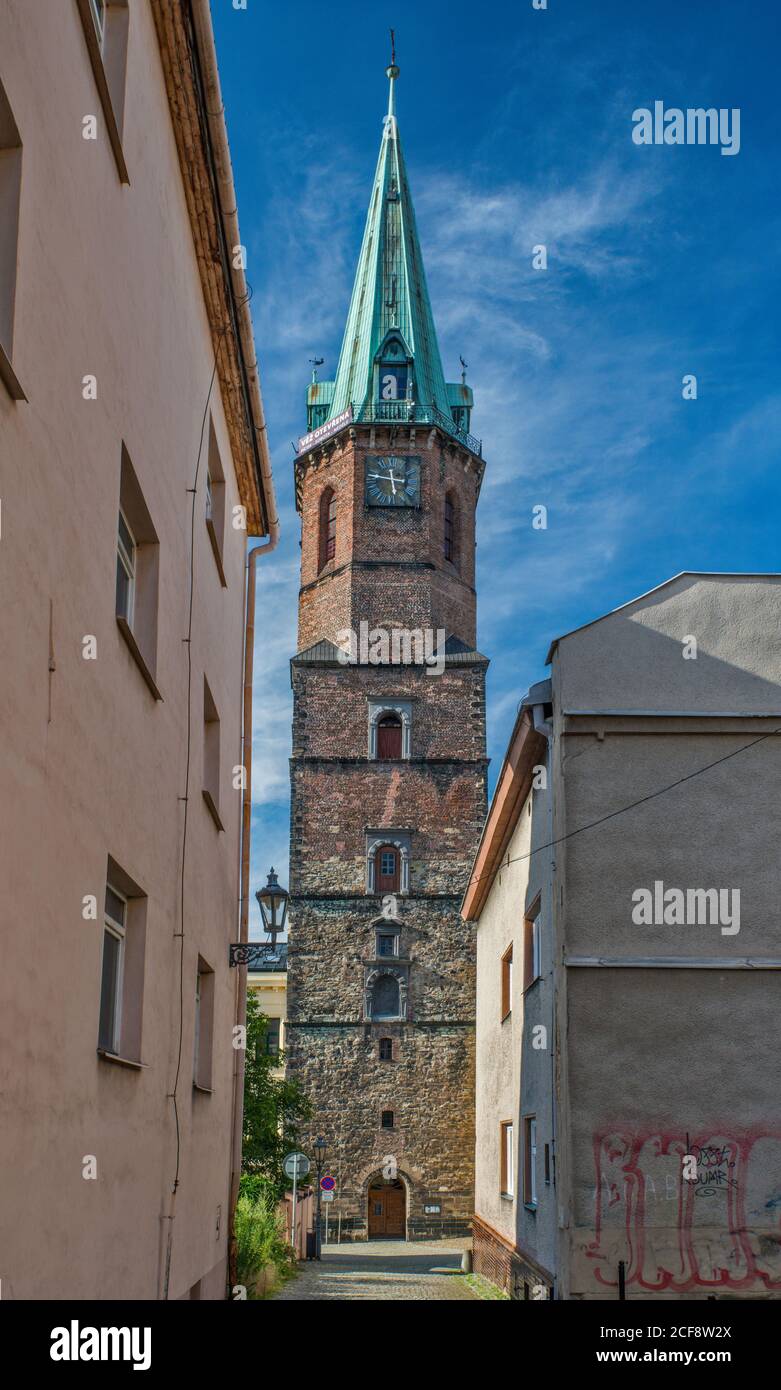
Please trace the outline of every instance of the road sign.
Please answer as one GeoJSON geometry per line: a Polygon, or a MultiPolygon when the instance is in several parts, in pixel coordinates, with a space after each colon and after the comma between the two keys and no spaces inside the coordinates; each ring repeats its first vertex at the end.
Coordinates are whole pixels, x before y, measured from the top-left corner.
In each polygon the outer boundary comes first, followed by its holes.
{"type": "Polygon", "coordinates": [[[305,1154],[298,1152],[291,1152],[283,1159],[283,1168],[287,1177],[300,1179],[304,1177],[308,1174],[310,1167],[310,1162],[305,1154]]]}
{"type": "Polygon", "coordinates": [[[320,1186],[323,1192],[332,1192],[335,1187],[335,1179],[329,1175],[324,1175],[320,1181],[320,1186]]]}
{"type": "Polygon", "coordinates": [[[334,1200],[334,1192],[331,1190],[326,1190],[321,1193],[321,1198],[322,1202],[329,1202],[334,1200]]]}

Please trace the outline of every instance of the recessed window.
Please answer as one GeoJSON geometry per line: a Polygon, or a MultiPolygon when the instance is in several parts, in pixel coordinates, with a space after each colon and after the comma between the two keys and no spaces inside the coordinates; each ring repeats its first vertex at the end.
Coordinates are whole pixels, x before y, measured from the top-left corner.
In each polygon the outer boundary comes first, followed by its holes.
{"type": "Polygon", "coordinates": [[[398,955],[398,933],[380,930],[376,935],[376,955],[379,957],[394,957],[398,955]]]}
{"type": "Polygon", "coordinates": [[[381,1128],[386,1129],[390,1129],[394,1128],[394,1112],[391,1110],[383,1110],[381,1113],[381,1128]]]}
{"type": "Polygon", "coordinates": [[[514,1127],[512,1122],[503,1122],[500,1126],[500,1190],[502,1195],[510,1197],[514,1196],[514,1127]]]}
{"type": "Polygon", "coordinates": [[[393,1061],[393,1039],[386,1037],[379,1040],[379,1061],[393,1061]]]}
{"type": "Polygon", "coordinates": [[[105,34],[105,11],[106,7],[105,0],[89,0],[89,6],[96,33],[101,49],[103,45],[105,34]]]}
{"type": "Polygon", "coordinates": [[[399,760],[402,756],[402,720],[396,715],[387,715],[378,722],[377,731],[377,759],[382,760],[399,760]]]}
{"type": "Polygon", "coordinates": [[[447,494],[444,503],[444,559],[456,565],[457,559],[457,511],[455,502],[452,494],[447,494]]]}
{"type": "Polygon", "coordinates": [[[213,422],[210,418],[208,457],[205,485],[205,520],[215,561],[222,586],[227,587],[224,569],[225,502],[225,476],[213,422]]]}
{"type": "Polygon", "coordinates": [[[539,905],[539,901],[531,910],[530,914],[524,919],[524,990],[528,989],[541,975],[541,923],[539,905]]]}
{"type": "Polygon", "coordinates": [[[131,1061],[140,1060],[146,921],[146,896],[113,860],[109,859],[105,890],[101,966],[101,980],[98,1031],[98,1049],[103,1053],[131,1061]]]}
{"type": "Polygon", "coordinates": [[[129,17],[128,0],[76,0],[96,85],[101,102],[107,132],[121,181],[128,183],[129,178],[121,143],[124,120],[129,17]]]}
{"type": "Polygon", "coordinates": [[[280,1042],[281,1020],[278,1018],[269,1018],[264,1038],[264,1049],[267,1056],[277,1057],[280,1051],[280,1042]]]}
{"type": "Polygon", "coordinates": [[[123,617],[132,628],[135,581],[136,542],[126,518],[120,508],[118,520],[117,567],[116,582],[116,615],[123,617]]]}
{"type": "Polygon", "coordinates": [[[513,948],[511,945],[504,954],[501,960],[501,1019],[503,1020],[510,1015],[512,1007],[513,956],[513,948]]]}
{"type": "Polygon", "coordinates": [[[116,598],[115,607],[117,622],[140,670],[155,697],[160,698],[156,685],[159,561],[159,545],[157,535],[127,451],[123,445],[121,460],[120,489],[117,527],[116,598]]]}
{"type": "Polygon", "coordinates": [[[193,1072],[193,1084],[197,1089],[209,1091],[212,1087],[212,1053],[214,1002],[214,973],[210,966],[199,956],[197,966],[195,992],[193,1072]]]}
{"type": "Polygon", "coordinates": [[[389,974],[383,974],[378,977],[373,986],[371,998],[371,1018],[377,1020],[397,1020],[400,1016],[400,987],[398,979],[394,976],[389,974]]]}
{"type": "Polygon", "coordinates": [[[14,316],[16,290],[21,182],[22,144],[4,88],[0,82],[0,375],[12,399],[25,400],[24,394],[11,365],[13,356],[14,316]]]}
{"type": "Polygon", "coordinates": [[[336,548],[336,529],[337,507],[336,496],[332,488],[326,488],[322,494],[320,500],[319,531],[319,556],[318,567],[321,571],[327,563],[335,558],[336,548]]]}
{"type": "Polygon", "coordinates": [[[375,891],[379,894],[398,892],[400,884],[400,852],[393,846],[384,845],[377,848],[375,855],[375,891]]]}
{"type": "Polygon", "coordinates": [[[536,1170],[537,1148],[537,1124],[535,1116],[526,1116],[523,1121],[524,1127],[524,1203],[529,1206],[536,1206],[537,1200],[536,1170]]]}
{"type": "Polygon", "coordinates": [[[392,699],[387,704],[371,698],[368,702],[368,755],[371,760],[390,760],[409,759],[411,752],[412,713],[413,701],[401,699],[392,699]]]}
{"type": "Polygon", "coordinates": [[[99,1030],[99,1046],[112,1053],[119,1054],[121,1037],[123,968],[126,932],[127,901],[111,884],[107,884],[105,895],[104,927],[99,1030]]]}
{"type": "Polygon", "coordinates": [[[220,720],[216,705],[206,678],[204,677],[203,709],[204,719],[203,752],[203,798],[219,830],[224,830],[220,815],[220,720]]]}

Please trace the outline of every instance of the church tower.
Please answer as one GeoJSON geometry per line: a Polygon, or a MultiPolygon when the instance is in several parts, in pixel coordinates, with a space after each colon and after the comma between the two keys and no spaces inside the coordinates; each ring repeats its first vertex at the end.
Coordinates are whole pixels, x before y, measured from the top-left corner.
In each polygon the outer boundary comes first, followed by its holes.
{"type": "Polygon", "coordinates": [[[483,470],[480,441],[470,435],[472,390],[444,378],[395,112],[396,62],[388,68],[389,105],[336,378],[309,384],[307,428],[295,464],[297,504],[302,518],[298,651],[292,661],[293,723],[287,1063],[313,1103],[312,1132],[326,1139],[328,1168],[337,1181],[331,1216],[345,1238],[448,1236],[466,1232],[473,1210],[475,941],[458,911],[486,813],[485,659],[476,648],[475,512],[483,470]]]}

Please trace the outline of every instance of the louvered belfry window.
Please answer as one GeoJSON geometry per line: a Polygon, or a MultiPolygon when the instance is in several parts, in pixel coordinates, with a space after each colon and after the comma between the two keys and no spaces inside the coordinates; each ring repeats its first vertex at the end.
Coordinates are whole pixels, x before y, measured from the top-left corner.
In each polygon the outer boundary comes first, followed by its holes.
{"type": "Polygon", "coordinates": [[[455,564],[455,508],[451,495],[446,495],[444,509],[444,558],[455,564]]]}
{"type": "Polygon", "coordinates": [[[328,561],[334,559],[336,547],[336,514],[337,506],[335,493],[332,488],[327,488],[322,494],[320,500],[319,535],[319,561],[318,568],[322,569],[328,561]]]}

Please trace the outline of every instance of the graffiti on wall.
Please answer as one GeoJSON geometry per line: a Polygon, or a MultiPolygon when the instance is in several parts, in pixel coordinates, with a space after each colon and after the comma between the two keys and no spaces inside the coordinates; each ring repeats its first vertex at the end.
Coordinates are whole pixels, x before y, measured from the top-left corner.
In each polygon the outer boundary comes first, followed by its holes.
{"type": "Polygon", "coordinates": [[[617,1287],[617,1259],[624,1259],[626,1283],[646,1290],[683,1292],[695,1288],[781,1288],[781,1132],[703,1133],[699,1134],[613,1131],[594,1134],[595,1189],[593,1238],[584,1249],[596,1282],[605,1287],[617,1287]],[[696,1157],[696,1178],[684,1179],[684,1156],[696,1157]]]}

